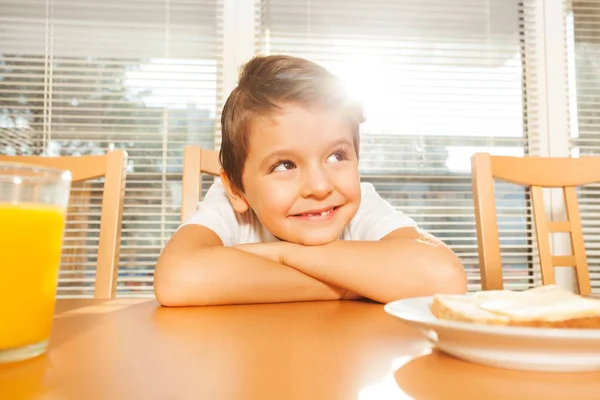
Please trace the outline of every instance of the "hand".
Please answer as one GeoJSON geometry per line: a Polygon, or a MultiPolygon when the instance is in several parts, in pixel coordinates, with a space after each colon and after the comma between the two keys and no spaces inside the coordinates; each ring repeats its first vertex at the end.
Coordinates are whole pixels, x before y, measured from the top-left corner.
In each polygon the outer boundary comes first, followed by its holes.
{"type": "MultiPolygon", "coordinates": [[[[290,254],[291,251],[298,251],[302,245],[282,241],[278,242],[256,243],[238,245],[233,248],[235,248],[279,263],[283,265],[290,266],[285,263],[286,254],[290,254]]],[[[355,300],[363,297],[347,290],[324,282],[320,282],[322,283],[338,294],[338,299],[342,299],[355,300]]]]}
{"type": "Polygon", "coordinates": [[[284,252],[288,250],[293,247],[299,246],[301,245],[281,241],[279,242],[256,243],[237,245],[235,248],[279,263],[284,264],[283,260],[284,258],[284,252]]]}

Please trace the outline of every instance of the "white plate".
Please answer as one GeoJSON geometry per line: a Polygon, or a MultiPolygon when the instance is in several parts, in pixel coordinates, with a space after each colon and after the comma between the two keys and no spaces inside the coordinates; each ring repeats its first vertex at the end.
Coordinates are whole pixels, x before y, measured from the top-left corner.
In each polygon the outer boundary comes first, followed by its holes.
{"type": "Polygon", "coordinates": [[[440,350],[461,359],[496,367],[524,370],[563,372],[600,370],[600,329],[569,329],[499,326],[438,320],[430,311],[432,297],[419,297],[391,302],[385,306],[385,311],[418,329],[440,350]]]}

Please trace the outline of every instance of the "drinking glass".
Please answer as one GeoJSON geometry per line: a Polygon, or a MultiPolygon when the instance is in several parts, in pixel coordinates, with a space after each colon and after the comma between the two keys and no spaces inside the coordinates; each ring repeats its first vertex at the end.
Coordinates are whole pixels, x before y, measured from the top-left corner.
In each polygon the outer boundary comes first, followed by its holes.
{"type": "Polygon", "coordinates": [[[0,363],[22,360],[34,357],[46,351],[52,324],[64,228],[71,183],[71,173],[67,171],[19,163],[0,163],[0,363]]]}

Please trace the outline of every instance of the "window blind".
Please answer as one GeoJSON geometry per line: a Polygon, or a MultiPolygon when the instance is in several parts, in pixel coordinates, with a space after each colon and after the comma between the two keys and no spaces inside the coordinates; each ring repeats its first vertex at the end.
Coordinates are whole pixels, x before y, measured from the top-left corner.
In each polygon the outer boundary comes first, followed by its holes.
{"type": "MultiPolygon", "coordinates": [[[[152,292],[153,269],[160,251],[179,224],[183,146],[187,144],[199,144],[207,148],[213,147],[217,125],[217,108],[221,102],[222,10],[221,0],[25,0],[0,0],[0,151],[6,154],[77,155],[100,154],[112,149],[125,149],[129,154],[127,183],[125,194],[118,287],[118,295],[146,295],[152,292]]],[[[59,283],[59,296],[92,296],[98,239],[101,186],[100,181],[74,185],[69,212],[59,283]]]]}
{"type": "MultiPolygon", "coordinates": [[[[519,156],[539,153],[539,129],[536,110],[536,57],[535,11],[532,2],[511,0],[376,0],[368,2],[357,0],[262,0],[257,3],[256,51],[263,54],[284,53],[305,57],[320,63],[345,80],[350,90],[365,104],[367,119],[361,130],[361,173],[364,180],[372,182],[380,194],[396,207],[414,218],[421,227],[445,241],[461,258],[467,269],[470,290],[480,289],[476,235],[470,177],[470,156],[477,151],[519,156]]],[[[496,183],[496,191],[502,256],[506,287],[521,289],[531,286],[539,270],[535,268],[529,198],[525,190],[509,184],[496,183]]]]}
{"type": "MultiPolygon", "coordinates": [[[[571,123],[570,128],[570,135],[571,155],[575,157],[584,156],[600,156],[600,110],[598,106],[600,102],[600,1],[588,0],[568,2],[567,12],[567,27],[569,70],[571,123]]],[[[579,204],[583,231],[592,287],[593,291],[600,293],[600,215],[598,211],[600,202],[600,184],[583,186],[579,190],[579,204]]]]}

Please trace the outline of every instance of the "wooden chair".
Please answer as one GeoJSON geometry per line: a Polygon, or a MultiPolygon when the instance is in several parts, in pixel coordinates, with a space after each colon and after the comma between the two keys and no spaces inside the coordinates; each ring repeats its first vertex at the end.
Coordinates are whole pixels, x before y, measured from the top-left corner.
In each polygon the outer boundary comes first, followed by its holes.
{"type": "Polygon", "coordinates": [[[95,298],[108,299],[115,297],[117,282],[123,202],[125,183],[126,163],[127,155],[125,151],[118,150],[99,156],[82,156],[78,157],[72,156],[51,157],[33,156],[0,156],[0,161],[18,162],[72,171],[72,182],[81,182],[95,179],[105,177],[103,192],[96,274],[94,293],[95,298]]]}
{"type": "Polygon", "coordinates": [[[553,284],[555,280],[554,267],[559,266],[575,267],[579,294],[586,295],[591,293],[590,280],[585,251],[576,190],[576,186],[600,182],[600,157],[566,158],[517,157],[501,156],[492,156],[486,153],[477,153],[472,158],[472,179],[481,277],[483,290],[498,290],[503,288],[502,269],[494,192],[494,178],[530,188],[532,203],[543,284],[553,284]],[[558,222],[547,220],[542,188],[562,188],[567,212],[567,221],[558,222]],[[549,233],[565,232],[570,234],[572,255],[558,256],[551,254],[549,233]]]}
{"type": "Polygon", "coordinates": [[[205,150],[200,146],[186,146],[184,150],[183,176],[182,181],[182,194],[181,223],[188,218],[196,211],[197,205],[201,198],[202,183],[201,178],[201,173],[207,173],[214,176],[219,176],[221,168],[219,160],[219,152],[216,150],[205,150]]]}

